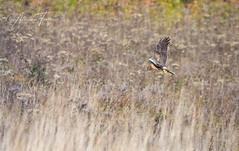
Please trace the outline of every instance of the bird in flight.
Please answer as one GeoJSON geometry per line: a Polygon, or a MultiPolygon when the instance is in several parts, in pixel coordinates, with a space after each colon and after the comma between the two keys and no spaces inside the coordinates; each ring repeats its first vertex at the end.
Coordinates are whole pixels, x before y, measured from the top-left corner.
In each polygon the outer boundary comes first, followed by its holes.
{"type": "Polygon", "coordinates": [[[156,45],[155,49],[154,50],[154,57],[149,58],[149,68],[147,69],[152,69],[161,70],[165,73],[167,74],[169,73],[173,75],[174,75],[174,73],[168,70],[165,66],[167,59],[167,49],[168,45],[170,42],[170,41],[169,37],[166,37],[160,40],[159,41],[156,45]]]}

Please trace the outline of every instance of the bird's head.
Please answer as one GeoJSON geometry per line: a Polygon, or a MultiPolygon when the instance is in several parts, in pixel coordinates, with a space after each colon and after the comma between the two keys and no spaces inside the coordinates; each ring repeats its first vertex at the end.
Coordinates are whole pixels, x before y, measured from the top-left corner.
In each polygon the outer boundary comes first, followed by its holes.
{"type": "Polygon", "coordinates": [[[147,71],[152,70],[151,66],[149,64],[146,69],[147,71]]]}

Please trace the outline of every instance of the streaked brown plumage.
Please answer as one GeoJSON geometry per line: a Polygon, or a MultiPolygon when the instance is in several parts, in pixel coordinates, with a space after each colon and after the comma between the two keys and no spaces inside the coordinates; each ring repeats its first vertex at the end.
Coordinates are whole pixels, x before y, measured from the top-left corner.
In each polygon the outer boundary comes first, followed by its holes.
{"type": "Polygon", "coordinates": [[[156,46],[154,50],[154,57],[149,58],[149,69],[154,69],[158,70],[160,69],[166,73],[166,74],[169,73],[173,75],[174,75],[174,73],[168,70],[165,66],[167,59],[167,48],[170,42],[170,41],[169,37],[166,37],[160,40],[159,41],[156,45],[156,46]]]}

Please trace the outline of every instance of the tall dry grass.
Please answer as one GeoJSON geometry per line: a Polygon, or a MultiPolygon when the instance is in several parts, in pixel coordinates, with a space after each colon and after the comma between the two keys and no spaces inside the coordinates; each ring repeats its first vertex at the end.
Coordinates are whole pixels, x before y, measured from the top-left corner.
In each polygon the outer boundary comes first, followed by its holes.
{"type": "Polygon", "coordinates": [[[47,22],[40,27],[36,27],[29,24],[20,24],[12,31],[7,23],[1,22],[0,31],[1,56],[0,63],[1,67],[0,120],[0,150],[8,151],[17,150],[136,150],[202,150],[235,151],[239,150],[239,121],[238,117],[239,111],[239,69],[238,65],[239,55],[239,44],[238,39],[239,31],[237,10],[229,11],[227,16],[219,9],[214,9],[218,11],[197,19],[193,18],[179,22],[166,20],[172,24],[166,24],[164,18],[155,20],[149,17],[147,13],[130,15],[126,18],[119,16],[115,18],[103,18],[95,16],[78,16],[70,19],[66,16],[60,14],[57,22],[47,22]],[[158,40],[165,36],[169,36],[171,40],[167,65],[169,69],[175,72],[175,76],[166,75],[161,72],[146,70],[147,60],[152,54],[152,50],[158,40]]]}

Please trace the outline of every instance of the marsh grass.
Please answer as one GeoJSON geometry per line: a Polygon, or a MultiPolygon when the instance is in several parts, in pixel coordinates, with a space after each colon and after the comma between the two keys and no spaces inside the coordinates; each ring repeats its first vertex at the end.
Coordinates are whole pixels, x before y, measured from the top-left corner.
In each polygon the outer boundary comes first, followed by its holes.
{"type": "Polygon", "coordinates": [[[235,151],[239,150],[239,108],[239,69],[238,65],[239,55],[239,44],[238,39],[239,31],[237,9],[227,10],[227,16],[223,10],[204,5],[206,16],[189,16],[189,20],[171,21],[170,25],[166,24],[163,19],[152,19],[148,14],[128,14],[129,17],[125,18],[120,16],[103,18],[98,16],[81,15],[70,18],[62,14],[60,22],[48,22],[39,27],[23,25],[10,30],[8,24],[1,22],[0,39],[1,46],[0,61],[1,70],[0,75],[1,88],[0,103],[0,150],[112,150],[202,150],[235,151]],[[168,35],[171,39],[167,67],[177,74],[172,76],[156,71],[146,71],[147,61],[152,54],[152,50],[158,39],[168,35]]]}

